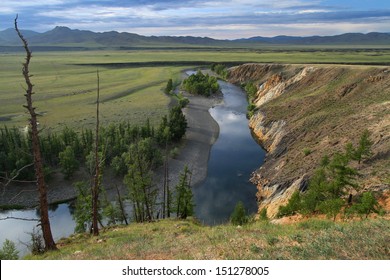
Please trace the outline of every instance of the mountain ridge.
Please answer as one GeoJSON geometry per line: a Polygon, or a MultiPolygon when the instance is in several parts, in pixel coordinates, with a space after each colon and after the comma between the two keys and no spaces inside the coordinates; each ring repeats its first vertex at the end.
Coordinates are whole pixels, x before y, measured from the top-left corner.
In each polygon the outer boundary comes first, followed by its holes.
{"type": "MultiPolygon", "coordinates": [[[[241,44],[288,45],[346,45],[350,44],[371,45],[383,45],[390,44],[390,34],[377,32],[363,33],[347,33],[331,36],[289,36],[281,35],[273,37],[266,37],[258,36],[247,38],[228,40],[215,39],[208,37],[186,36],[146,36],[133,33],[113,31],[101,32],[95,32],[87,30],[71,29],[65,26],[57,26],[53,29],[42,33],[28,30],[22,30],[24,35],[31,45],[51,45],[72,44],[81,45],[90,44],[100,46],[124,46],[147,45],[167,45],[171,44],[190,45],[199,45],[218,46],[223,45],[232,46],[241,44]]],[[[11,28],[0,31],[0,46],[6,46],[19,45],[19,40],[14,29],[11,28]]]]}

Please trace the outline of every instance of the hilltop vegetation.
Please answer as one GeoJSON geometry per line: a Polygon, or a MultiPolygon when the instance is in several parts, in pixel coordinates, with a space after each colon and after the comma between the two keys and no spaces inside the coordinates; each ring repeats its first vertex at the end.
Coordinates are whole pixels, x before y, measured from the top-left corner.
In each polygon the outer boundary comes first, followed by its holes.
{"type": "Polygon", "coordinates": [[[75,235],[58,242],[59,250],[41,255],[27,256],[28,259],[92,260],[97,259],[121,259],[125,260],[142,259],[239,259],[318,259],[322,260],[331,259],[388,259],[390,254],[388,243],[390,236],[390,224],[388,220],[379,219],[348,222],[334,222],[327,220],[306,220],[298,223],[283,225],[279,225],[266,222],[256,222],[240,227],[227,224],[211,227],[201,226],[194,220],[185,220],[165,219],[158,222],[115,227],[103,230],[98,238],[83,234],[75,235]]]}

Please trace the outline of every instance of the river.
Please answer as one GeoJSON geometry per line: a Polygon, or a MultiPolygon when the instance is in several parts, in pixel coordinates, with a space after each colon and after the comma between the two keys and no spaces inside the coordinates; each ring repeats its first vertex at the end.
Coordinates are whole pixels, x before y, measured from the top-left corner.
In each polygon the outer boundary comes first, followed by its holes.
{"type": "Polygon", "coordinates": [[[249,214],[255,213],[257,209],[256,195],[257,189],[249,180],[252,172],[258,168],[264,161],[265,153],[263,149],[256,143],[251,134],[246,116],[248,102],[245,94],[241,88],[226,82],[220,81],[219,82],[223,96],[223,102],[215,107],[210,109],[210,113],[217,122],[220,129],[219,137],[212,147],[208,164],[208,173],[205,181],[194,187],[195,215],[200,221],[206,224],[211,225],[227,222],[235,206],[239,201],[243,202],[249,214]]]}
{"type": "MultiPolygon", "coordinates": [[[[265,153],[252,137],[246,116],[247,100],[244,92],[238,87],[223,81],[219,81],[223,97],[222,103],[210,109],[210,113],[217,122],[220,129],[219,136],[211,150],[208,165],[208,174],[204,181],[193,187],[195,205],[195,216],[204,224],[212,225],[227,222],[237,202],[242,200],[249,214],[257,212],[256,187],[248,181],[252,172],[261,165],[264,159],[265,153]]],[[[38,222],[13,219],[0,220],[0,247],[6,239],[12,240],[17,246],[20,257],[29,252],[25,244],[30,243],[31,237],[29,233],[38,230],[37,226],[38,222]]],[[[68,203],[51,206],[49,213],[53,235],[55,240],[74,234],[75,222],[72,215],[72,209],[68,203]]],[[[39,219],[39,213],[34,209],[27,209],[23,210],[0,211],[0,218],[11,217],[27,219],[39,219]]]]}

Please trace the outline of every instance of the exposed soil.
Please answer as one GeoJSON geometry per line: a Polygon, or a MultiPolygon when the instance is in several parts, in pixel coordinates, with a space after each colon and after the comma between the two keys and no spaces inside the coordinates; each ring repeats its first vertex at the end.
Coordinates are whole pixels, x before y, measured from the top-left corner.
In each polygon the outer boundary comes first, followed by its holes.
{"type": "Polygon", "coordinates": [[[364,160],[361,164],[353,163],[360,175],[357,180],[361,191],[374,191],[378,197],[390,188],[390,69],[386,67],[372,66],[304,65],[246,64],[231,69],[229,80],[235,83],[254,82],[258,88],[256,103],[257,111],[250,121],[251,128],[268,153],[264,164],[255,174],[253,180],[258,186],[258,197],[260,208],[267,207],[267,213],[273,216],[277,213],[279,205],[286,204],[293,191],[307,188],[308,180],[324,155],[331,155],[337,152],[344,151],[345,145],[350,142],[356,146],[362,133],[366,128],[370,132],[372,144],[372,158],[364,160]]]}

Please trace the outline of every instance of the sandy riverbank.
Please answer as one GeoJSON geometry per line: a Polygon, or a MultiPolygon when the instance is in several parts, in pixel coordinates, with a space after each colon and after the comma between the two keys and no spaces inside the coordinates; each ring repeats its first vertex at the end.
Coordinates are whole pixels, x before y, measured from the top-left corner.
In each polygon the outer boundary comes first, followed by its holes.
{"type": "MultiPolygon", "coordinates": [[[[189,125],[178,155],[169,161],[169,177],[171,186],[175,186],[178,182],[179,176],[186,164],[192,172],[192,185],[195,185],[203,180],[207,174],[207,165],[211,147],[218,137],[219,131],[219,126],[209,113],[210,108],[221,102],[221,97],[216,97],[208,98],[184,94],[189,98],[190,103],[183,111],[189,125]]],[[[0,205],[15,205],[28,208],[38,206],[38,193],[34,184],[11,184],[6,187],[0,185],[0,205]]],[[[48,183],[48,198],[50,203],[73,199],[76,195],[72,182],[63,180],[63,175],[59,173],[48,183]]],[[[107,191],[110,196],[116,193],[114,186],[116,185],[124,189],[123,183],[120,178],[116,178],[108,171],[103,178],[103,184],[107,189],[107,191]]],[[[163,167],[157,170],[155,177],[156,184],[163,186],[163,167]]],[[[90,176],[78,171],[76,181],[82,180],[90,176]]]]}
{"type": "MultiPolygon", "coordinates": [[[[190,102],[183,111],[187,120],[188,126],[179,155],[169,161],[169,172],[170,186],[174,186],[178,183],[180,172],[181,174],[186,164],[192,173],[191,184],[194,186],[206,178],[207,174],[207,169],[210,150],[215,141],[217,140],[219,132],[219,127],[217,123],[209,113],[209,109],[222,101],[221,96],[206,98],[206,97],[184,94],[185,97],[189,98],[190,102]]],[[[161,175],[158,181],[161,186],[164,180],[163,175],[161,175]]],[[[163,170],[158,170],[157,175],[159,174],[163,174],[163,170]]]]}

